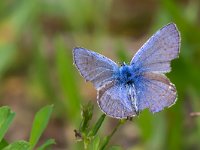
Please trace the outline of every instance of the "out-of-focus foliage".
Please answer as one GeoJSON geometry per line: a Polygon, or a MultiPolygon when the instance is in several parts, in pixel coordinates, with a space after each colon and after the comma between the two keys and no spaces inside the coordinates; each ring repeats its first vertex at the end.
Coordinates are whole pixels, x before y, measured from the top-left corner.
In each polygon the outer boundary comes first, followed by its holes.
{"type": "Polygon", "coordinates": [[[24,141],[19,141],[15,142],[9,145],[2,149],[5,150],[15,150],[13,149],[22,150],[30,150],[30,144],[28,142],[24,141]]]}
{"type": "MultiPolygon", "coordinates": [[[[84,47],[101,53],[119,62],[123,61],[128,62],[139,47],[158,29],[170,22],[175,22],[181,33],[181,51],[179,59],[172,61],[172,72],[167,75],[176,86],[178,93],[178,99],[175,105],[159,113],[153,115],[147,110],[143,111],[139,117],[133,119],[133,123],[126,124],[120,129],[111,142],[114,145],[119,145],[124,149],[128,147],[134,149],[200,149],[199,136],[200,138],[200,117],[194,118],[190,116],[190,112],[200,111],[200,0],[162,0],[158,1],[154,0],[128,0],[126,1],[114,0],[7,0],[5,1],[0,1],[0,78],[1,82],[0,89],[0,101],[1,105],[10,105],[15,108],[21,108],[17,111],[28,110],[32,112],[44,104],[54,104],[55,108],[55,114],[52,125],[50,125],[51,130],[50,135],[54,135],[57,144],[54,148],[72,149],[79,148],[79,144],[76,143],[74,138],[73,129],[78,127],[81,121],[81,105],[85,103],[89,100],[93,101],[95,107],[94,112],[94,119],[101,115],[97,105],[95,91],[90,85],[85,83],[73,66],[72,53],[73,47],[78,46],[84,47]],[[64,124],[63,129],[57,124],[64,124]]],[[[108,131],[112,131],[114,119],[108,119],[106,124],[101,131],[99,136],[104,135],[108,131]]],[[[100,142],[97,136],[92,146],[96,147],[100,142]]],[[[8,141],[14,134],[13,130],[9,134],[8,141]]],[[[117,146],[110,149],[119,149],[117,146]]]]}
{"type": "MultiPolygon", "coordinates": [[[[0,148],[3,150],[32,150],[36,145],[37,144],[40,137],[46,127],[51,115],[53,105],[44,107],[38,112],[37,113],[34,120],[32,130],[30,136],[30,140],[29,142],[20,140],[18,141],[16,141],[10,144],[4,139],[3,139],[9,127],[11,122],[13,121],[15,114],[15,113],[11,111],[9,107],[6,106],[0,107],[0,116],[1,120],[0,125],[0,148]]],[[[53,139],[49,139],[51,140],[47,140],[43,145],[38,148],[41,150],[45,150],[45,148],[55,143],[53,139]]]]}

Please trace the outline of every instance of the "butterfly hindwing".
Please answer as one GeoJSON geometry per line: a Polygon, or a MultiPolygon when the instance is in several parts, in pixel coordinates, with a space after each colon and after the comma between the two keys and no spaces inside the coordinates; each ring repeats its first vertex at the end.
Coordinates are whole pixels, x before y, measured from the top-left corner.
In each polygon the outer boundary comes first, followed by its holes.
{"type": "Polygon", "coordinates": [[[180,35],[178,30],[175,24],[171,23],[158,30],[142,47],[141,47],[132,59],[130,64],[135,66],[137,68],[142,72],[154,72],[165,73],[170,71],[171,70],[170,65],[171,60],[172,60],[178,57],[179,52],[180,48],[180,35]]]}
{"type": "Polygon", "coordinates": [[[103,112],[112,117],[122,119],[122,118],[126,118],[130,116],[135,116],[136,114],[136,112],[134,106],[134,96],[132,100],[131,100],[129,92],[129,88],[124,85],[120,85],[116,83],[114,81],[108,83],[104,86],[98,91],[97,101],[99,106],[103,112]]]}
{"type": "Polygon", "coordinates": [[[73,53],[74,63],[82,76],[84,77],[86,81],[91,81],[97,89],[104,85],[106,82],[114,80],[113,79],[113,74],[118,67],[116,63],[102,55],[99,54],[83,48],[74,48],[73,53]]]}
{"type": "Polygon", "coordinates": [[[168,107],[174,104],[176,100],[177,94],[175,86],[172,84],[166,76],[162,74],[152,73],[143,73],[143,74],[138,80],[135,85],[137,96],[138,106],[139,110],[142,110],[146,108],[149,108],[152,113],[158,112],[164,109],[164,107],[168,107]]]}

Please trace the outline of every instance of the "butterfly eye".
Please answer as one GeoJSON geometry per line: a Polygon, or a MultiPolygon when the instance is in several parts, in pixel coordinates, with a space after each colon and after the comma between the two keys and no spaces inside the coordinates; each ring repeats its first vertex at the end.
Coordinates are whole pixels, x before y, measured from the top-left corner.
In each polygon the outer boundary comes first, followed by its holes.
{"type": "Polygon", "coordinates": [[[126,64],[124,61],[121,65],[121,66],[125,66],[126,64]]]}

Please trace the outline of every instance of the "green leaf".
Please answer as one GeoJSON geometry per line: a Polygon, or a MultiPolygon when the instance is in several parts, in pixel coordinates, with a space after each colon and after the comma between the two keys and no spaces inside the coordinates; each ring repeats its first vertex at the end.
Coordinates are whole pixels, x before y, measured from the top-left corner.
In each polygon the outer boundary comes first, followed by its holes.
{"type": "Polygon", "coordinates": [[[13,143],[4,148],[3,150],[30,150],[30,144],[28,142],[24,141],[17,141],[13,143]]]}
{"type": "Polygon", "coordinates": [[[104,120],[106,116],[107,115],[103,114],[101,116],[96,123],[92,129],[89,133],[88,135],[91,136],[95,136],[96,135],[104,120]]]}
{"type": "Polygon", "coordinates": [[[33,124],[33,125],[29,141],[30,141],[31,148],[35,147],[35,146],[37,143],[44,130],[46,127],[51,115],[53,109],[53,105],[49,105],[42,108],[42,109],[38,111],[34,119],[33,124]]]}
{"type": "Polygon", "coordinates": [[[98,136],[96,136],[93,141],[92,146],[92,150],[99,150],[100,141],[100,137],[98,136]]]}
{"type": "Polygon", "coordinates": [[[1,142],[10,125],[15,115],[15,113],[11,111],[9,107],[5,106],[4,106],[0,108],[0,142],[1,142]]]}
{"type": "Polygon", "coordinates": [[[2,141],[0,143],[0,149],[2,149],[7,146],[8,146],[8,142],[4,139],[2,139],[2,141]]]}
{"type": "Polygon", "coordinates": [[[48,147],[54,144],[56,144],[55,140],[53,139],[48,139],[45,143],[40,146],[37,150],[44,150],[48,147]]]}

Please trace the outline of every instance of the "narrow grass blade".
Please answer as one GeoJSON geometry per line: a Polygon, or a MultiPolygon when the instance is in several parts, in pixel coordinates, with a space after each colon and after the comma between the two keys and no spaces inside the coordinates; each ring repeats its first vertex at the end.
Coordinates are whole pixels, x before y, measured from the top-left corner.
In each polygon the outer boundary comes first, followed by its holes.
{"type": "Polygon", "coordinates": [[[47,141],[38,148],[36,149],[39,150],[44,150],[51,146],[51,145],[56,144],[55,140],[53,139],[48,139],[47,141]]]}
{"type": "Polygon", "coordinates": [[[43,88],[44,92],[47,97],[51,102],[56,103],[57,101],[57,97],[53,88],[53,86],[51,82],[50,75],[50,71],[47,60],[45,58],[43,53],[42,52],[43,46],[41,45],[38,47],[37,47],[33,54],[34,56],[34,61],[36,62],[34,62],[36,69],[35,67],[36,72],[35,72],[40,84],[41,84],[42,88],[43,88]]]}
{"type": "Polygon", "coordinates": [[[64,43],[63,39],[59,38],[55,40],[56,54],[56,65],[60,82],[61,89],[62,87],[63,94],[67,99],[64,100],[67,113],[68,113],[68,119],[69,117],[72,121],[76,121],[79,116],[80,112],[80,97],[78,88],[76,82],[77,84],[77,82],[74,76],[74,71],[75,67],[73,66],[72,55],[72,49],[67,49],[65,44],[64,43]]]}
{"type": "Polygon", "coordinates": [[[7,70],[11,65],[13,63],[13,59],[16,53],[16,49],[14,45],[10,43],[1,43],[1,40],[0,43],[0,79],[2,76],[7,70]]]}
{"type": "Polygon", "coordinates": [[[9,107],[5,106],[4,106],[0,108],[0,142],[1,142],[10,125],[15,115],[15,113],[11,111],[9,107]]]}
{"type": "Polygon", "coordinates": [[[89,134],[89,136],[95,136],[96,135],[104,120],[106,116],[107,115],[103,114],[101,116],[96,123],[89,134]]]}
{"type": "Polygon", "coordinates": [[[100,137],[98,136],[97,135],[93,141],[92,146],[92,150],[99,150],[100,141],[100,137]]]}

